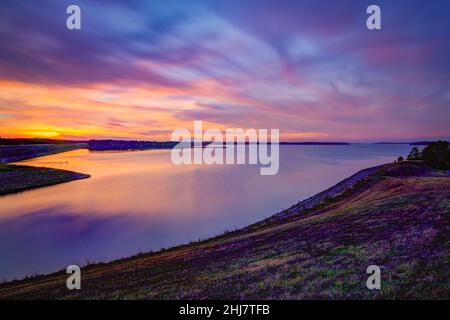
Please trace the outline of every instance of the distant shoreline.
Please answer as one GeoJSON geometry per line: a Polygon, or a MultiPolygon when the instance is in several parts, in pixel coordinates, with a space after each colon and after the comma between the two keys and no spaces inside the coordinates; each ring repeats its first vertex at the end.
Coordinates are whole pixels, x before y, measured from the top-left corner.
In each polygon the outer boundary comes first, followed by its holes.
{"type": "Polygon", "coordinates": [[[0,163],[9,163],[21,161],[58,153],[66,152],[88,147],[88,144],[78,143],[60,143],[56,144],[35,144],[27,145],[29,144],[21,145],[0,145],[0,163]]]}
{"type": "MultiPolygon", "coordinates": [[[[166,142],[146,141],[110,140],[91,140],[87,142],[60,141],[46,140],[41,140],[37,141],[26,139],[1,139],[0,144],[0,163],[10,163],[58,153],[76,150],[85,148],[91,151],[127,151],[150,150],[156,150],[171,149],[180,143],[168,141],[166,142]]],[[[280,142],[279,145],[351,145],[347,142],[280,142]]],[[[210,142],[204,142],[202,144],[205,148],[210,142]]],[[[246,145],[250,144],[247,141],[246,145]]]]}
{"type": "MultiPolygon", "coordinates": [[[[109,139],[82,141],[47,139],[32,139],[18,138],[10,139],[0,138],[0,163],[9,163],[62,152],[86,148],[91,151],[134,151],[141,150],[172,149],[180,142],[168,141],[151,141],[129,140],[119,140],[109,139]]],[[[312,146],[316,145],[321,146],[345,146],[353,144],[364,143],[362,142],[356,142],[352,143],[348,142],[324,141],[292,141],[281,141],[278,145],[295,145],[312,146]]],[[[383,142],[366,143],[378,145],[395,145],[399,144],[418,145],[427,145],[431,143],[430,141],[402,142],[395,142],[383,142]]],[[[205,147],[212,142],[203,141],[202,144],[205,147]]],[[[249,145],[249,141],[244,144],[249,145]]]]}

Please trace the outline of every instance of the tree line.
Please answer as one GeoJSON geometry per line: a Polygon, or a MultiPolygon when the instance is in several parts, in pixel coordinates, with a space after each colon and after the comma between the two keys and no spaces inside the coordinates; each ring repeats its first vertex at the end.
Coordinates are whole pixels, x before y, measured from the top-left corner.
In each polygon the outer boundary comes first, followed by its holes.
{"type": "MultiPolygon", "coordinates": [[[[418,161],[422,161],[426,164],[436,169],[445,170],[450,169],[450,146],[447,141],[439,140],[428,145],[421,151],[417,146],[413,147],[408,156],[407,155],[407,160],[418,161]]],[[[403,157],[399,157],[398,160],[399,162],[403,161],[403,157]]]]}

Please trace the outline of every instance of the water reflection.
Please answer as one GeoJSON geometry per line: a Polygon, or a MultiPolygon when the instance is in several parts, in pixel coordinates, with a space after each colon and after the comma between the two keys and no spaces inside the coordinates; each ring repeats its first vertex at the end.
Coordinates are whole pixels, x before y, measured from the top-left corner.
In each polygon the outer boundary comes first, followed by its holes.
{"type": "Polygon", "coordinates": [[[328,187],[363,168],[391,161],[399,155],[405,155],[411,148],[406,145],[361,145],[345,146],[281,146],[280,151],[280,172],[274,176],[260,176],[258,166],[252,165],[172,165],[169,150],[114,153],[91,153],[85,149],[33,159],[21,163],[38,166],[51,166],[90,174],[91,178],[6,196],[0,198],[0,279],[10,279],[34,273],[46,273],[60,269],[72,263],[83,264],[89,261],[102,261],[131,255],[141,251],[154,250],[221,233],[226,229],[243,226],[262,219],[328,187]]]}

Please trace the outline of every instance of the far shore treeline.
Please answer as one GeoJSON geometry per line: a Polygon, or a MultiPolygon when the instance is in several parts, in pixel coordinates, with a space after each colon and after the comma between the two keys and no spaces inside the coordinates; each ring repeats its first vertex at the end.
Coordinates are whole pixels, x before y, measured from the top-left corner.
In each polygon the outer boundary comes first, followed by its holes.
{"type": "MultiPolygon", "coordinates": [[[[129,146],[134,146],[138,148],[158,147],[160,146],[165,147],[169,145],[172,146],[179,142],[169,141],[122,140],[118,139],[102,139],[80,140],[59,139],[41,138],[2,138],[0,135],[0,146],[29,145],[52,144],[87,144],[91,149],[110,147],[120,147],[129,148],[129,146]]],[[[319,141],[281,141],[279,145],[350,145],[350,142],[319,141]]],[[[431,144],[433,141],[417,141],[415,142],[376,142],[373,144],[396,144],[425,145],[431,144]]]]}
{"type": "Polygon", "coordinates": [[[60,144],[81,143],[88,143],[88,141],[76,140],[65,140],[59,139],[37,138],[1,138],[0,136],[0,146],[17,145],[26,145],[53,144],[60,144]]]}
{"type": "MultiPolygon", "coordinates": [[[[99,140],[69,140],[41,138],[4,138],[0,137],[0,163],[10,163],[46,155],[51,154],[79,149],[88,149],[91,151],[126,151],[156,149],[170,149],[176,146],[180,142],[168,141],[154,141],[122,140],[109,139],[99,140]]],[[[279,145],[341,145],[343,146],[352,144],[348,142],[325,142],[320,141],[316,142],[280,142],[279,145]]],[[[422,145],[429,145],[433,143],[429,141],[420,141],[418,142],[377,142],[374,144],[408,144],[417,146],[422,145]]],[[[203,141],[203,148],[211,142],[207,141],[203,141]]]]}

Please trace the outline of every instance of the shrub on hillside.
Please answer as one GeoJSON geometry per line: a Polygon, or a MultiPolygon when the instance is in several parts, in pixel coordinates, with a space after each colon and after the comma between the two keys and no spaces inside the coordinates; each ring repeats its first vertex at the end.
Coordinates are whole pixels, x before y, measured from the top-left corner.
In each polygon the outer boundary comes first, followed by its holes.
{"type": "Polygon", "coordinates": [[[450,144],[446,141],[438,141],[432,143],[425,147],[422,153],[423,159],[425,163],[432,167],[437,169],[441,169],[445,170],[450,169],[450,144]]]}

